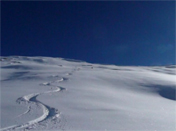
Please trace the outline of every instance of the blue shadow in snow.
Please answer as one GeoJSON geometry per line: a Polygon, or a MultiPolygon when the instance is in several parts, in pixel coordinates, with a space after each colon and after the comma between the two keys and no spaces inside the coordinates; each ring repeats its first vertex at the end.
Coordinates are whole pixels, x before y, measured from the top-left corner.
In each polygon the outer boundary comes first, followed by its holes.
{"type": "Polygon", "coordinates": [[[176,101],[176,86],[172,85],[174,86],[167,85],[169,86],[165,85],[143,85],[146,87],[152,88],[156,89],[159,95],[167,99],[173,100],[176,101]]]}
{"type": "Polygon", "coordinates": [[[9,69],[20,69],[27,70],[32,69],[30,67],[22,65],[11,65],[7,66],[4,66],[0,68],[9,69]]]}
{"type": "Polygon", "coordinates": [[[36,76],[36,75],[31,73],[28,71],[23,71],[19,72],[15,72],[10,74],[10,76],[7,76],[9,77],[3,80],[0,81],[3,81],[17,80],[29,80],[36,79],[40,79],[40,77],[36,76]]]}

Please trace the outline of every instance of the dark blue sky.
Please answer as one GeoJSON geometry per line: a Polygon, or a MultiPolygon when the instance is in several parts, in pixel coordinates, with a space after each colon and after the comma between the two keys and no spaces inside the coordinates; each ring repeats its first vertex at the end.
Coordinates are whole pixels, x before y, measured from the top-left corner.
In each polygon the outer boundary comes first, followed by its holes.
{"type": "Polygon", "coordinates": [[[95,63],[123,65],[158,65],[175,64],[175,2],[153,1],[149,2],[145,1],[141,2],[134,1],[130,2],[129,1],[123,2],[118,1],[84,2],[86,1],[74,2],[69,1],[65,2],[58,1],[48,2],[41,1],[39,2],[34,1],[22,2],[11,2],[13,1],[5,2],[5,1],[1,3],[1,50],[1,56],[13,55],[34,56],[44,56],[59,57],[83,60],[89,62],[95,63]]]}

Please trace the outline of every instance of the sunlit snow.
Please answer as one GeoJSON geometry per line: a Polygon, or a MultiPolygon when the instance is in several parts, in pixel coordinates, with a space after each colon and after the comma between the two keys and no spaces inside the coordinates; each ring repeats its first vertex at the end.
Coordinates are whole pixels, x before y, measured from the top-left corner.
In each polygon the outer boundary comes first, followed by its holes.
{"type": "Polygon", "coordinates": [[[93,64],[82,61],[72,60],[60,58],[40,57],[11,56],[11,57],[0,57],[1,69],[1,131],[12,130],[78,130],[125,130],[129,131],[133,130],[162,131],[160,130],[171,131],[176,130],[176,103],[175,99],[176,79],[176,66],[144,66],[121,66],[109,65],[93,64]]]}

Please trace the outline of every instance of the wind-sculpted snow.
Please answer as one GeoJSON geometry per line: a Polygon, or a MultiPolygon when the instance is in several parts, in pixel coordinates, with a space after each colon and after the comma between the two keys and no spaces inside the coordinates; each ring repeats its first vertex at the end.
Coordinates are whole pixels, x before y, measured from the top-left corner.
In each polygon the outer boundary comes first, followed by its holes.
{"type": "Polygon", "coordinates": [[[176,97],[175,93],[176,89],[176,65],[162,66],[140,67],[93,64],[81,61],[59,58],[39,57],[11,56],[9,57],[0,57],[1,75],[1,127],[0,131],[5,131],[28,130],[32,131],[36,130],[56,130],[60,131],[65,130],[125,130],[129,131],[133,130],[148,131],[160,130],[165,131],[172,131],[176,130],[176,123],[175,119],[176,115],[175,111],[176,103],[176,97]]]}
{"type": "Polygon", "coordinates": [[[158,94],[167,99],[176,101],[176,85],[171,86],[161,85],[142,85],[148,87],[148,88],[152,88],[157,90],[158,94]]]}

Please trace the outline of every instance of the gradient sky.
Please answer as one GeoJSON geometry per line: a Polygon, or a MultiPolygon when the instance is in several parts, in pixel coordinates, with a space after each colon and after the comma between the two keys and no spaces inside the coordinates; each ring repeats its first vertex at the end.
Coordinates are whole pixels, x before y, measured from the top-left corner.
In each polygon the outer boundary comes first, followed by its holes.
{"type": "Polygon", "coordinates": [[[38,2],[34,1],[23,2],[3,1],[1,4],[1,55],[4,56],[14,55],[31,56],[39,56],[60,57],[81,60],[94,63],[125,65],[160,65],[175,64],[175,2],[173,1],[168,2],[160,1],[147,1],[139,2],[135,1],[129,2],[114,1],[110,2],[106,1],[97,2],[91,1],[68,2],[60,1],[51,2],[43,1],[38,2]]]}

